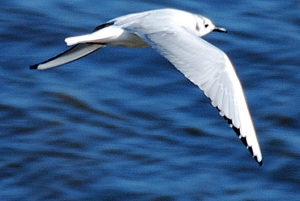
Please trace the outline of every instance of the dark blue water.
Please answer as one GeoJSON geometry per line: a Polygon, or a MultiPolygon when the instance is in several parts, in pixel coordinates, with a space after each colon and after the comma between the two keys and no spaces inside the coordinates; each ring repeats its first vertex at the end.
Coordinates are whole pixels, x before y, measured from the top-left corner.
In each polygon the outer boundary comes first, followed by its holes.
{"type": "Polygon", "coordinates": [[[120,201],[134,200],[149,201],[250,200],[300,200],[300,58],[300,2],[296,0],[280,1],[254,0],[250,1],[196,0],[147,1],[121,0],[112,1],[80,0],[19,1],[12,0],[0,2],[0,193],[0,201],[70,200],[75,201],[89,200],[120,201]],[[214,33],[206,37],[208,41],[224,50],[232,60],[244,86],[258,134],[264,158],[264,165],[259,167],[239,140],[198,88],[193,85],[169,63],[152,49],[129,49],[108,47],[88,57],[62,67],[42,72],[29,70],[28,65],[42,61],[65,50],[64,37],[87,33],[96,26],[112,18],[129,13],[165,7],[173,7],[209,16],[217,25],[228,28],[229,34],[214,33]]]}

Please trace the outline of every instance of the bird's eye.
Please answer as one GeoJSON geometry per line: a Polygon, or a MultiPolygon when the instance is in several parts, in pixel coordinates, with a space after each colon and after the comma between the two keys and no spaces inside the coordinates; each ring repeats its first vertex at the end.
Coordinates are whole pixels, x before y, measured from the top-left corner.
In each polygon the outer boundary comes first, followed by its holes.
{"type": "Polygon", "coordinates": [[[205,24],[205,28],[206,28],[210,25],[207,24],[205,24]]]}

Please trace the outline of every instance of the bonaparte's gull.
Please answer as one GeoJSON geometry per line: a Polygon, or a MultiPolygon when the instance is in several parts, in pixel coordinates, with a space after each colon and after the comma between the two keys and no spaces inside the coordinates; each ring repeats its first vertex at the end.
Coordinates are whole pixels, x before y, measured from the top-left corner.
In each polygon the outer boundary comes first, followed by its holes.
{"type": "Polygon", "coordinates": [[[201,37],[213,31],[222,32],[227,32],[224,28],[216,27],[211,20],[203,16],[175,9],[159,9],[149,11],[131,14],[119,17],[111,20],[106,23],[96,27],[92,33],[84,35],[66,38],[65,41],[67,45],[74,45],[73,47],[62,53],[44,62],[30,66],[31,69],[37,69],[41,70],[50,68],[65,64],[85,56],[107,45],[128,47],[132,48],[145,47],[151,47],[155,49],[168,60],[192,82],[204,91],[205,95],[211,99],[212,105],[218,109],[220,113],[228,122],[259,164],[262,165],[262,156],[252,119],[250,115],[243,90],[232,63],[224,52],[202,39],[201,37]]]}

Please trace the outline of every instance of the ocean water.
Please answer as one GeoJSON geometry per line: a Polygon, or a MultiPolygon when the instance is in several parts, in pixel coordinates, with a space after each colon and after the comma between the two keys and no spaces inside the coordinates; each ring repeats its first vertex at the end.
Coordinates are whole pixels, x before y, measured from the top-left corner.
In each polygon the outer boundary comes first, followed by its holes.
{"type": "Polygon", "coordinates": [[[85,201],[203,201],[218,200],[237,201],[300,200],[300,49],[300,4],[299,0],[279,1],[256,0],[248,1],[197,0],[143,1],[132,0],[124,1],[42,0],[24,1],[11,0],[0,2],[0,178],[0,201],[52,201],[56,200],[85,201]],[[253,160],[244,146],[200,90],[192,84],[167,61],[152,49],[132,49],[109,47],[82,59],[64,66],[46,71],[30,71],[28,66],[49,58],[65,50],[64,37],[88,33],[95,27],[115,17],[130,13],[165,7],[173,7],[204,15],[228,30],[229,34],[213,33],[204,38],[225,51],[231,59],[244,86],[262,150],[265,163],[261,167],[253,160]]]}

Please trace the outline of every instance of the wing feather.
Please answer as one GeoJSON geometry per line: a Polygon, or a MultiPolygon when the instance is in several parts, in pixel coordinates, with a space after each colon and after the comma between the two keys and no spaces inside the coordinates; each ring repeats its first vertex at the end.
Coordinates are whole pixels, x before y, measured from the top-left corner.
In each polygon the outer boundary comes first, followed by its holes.
{"type": "Polygon", "coordinates": [[[105,45],[97,44],[77,44],[64,52],[58,55],[43,62],[33,65],[30,66],[31,69],[36,69],[43,70],[55,67],[74,61],[90,54],[94,52],[100,48],[104,46],[105,45]]]}
{"type": "Polygon", "coordinates": [[[262,157],[254,126],[250,114],[243,90],[234,68],[227,56],[224,52],[202,39],[193,34],[181,27],[159,32],[147,32],[147,30],[140,29],[137,32],[149,42],[149,44],[167,59],[191,81],[202,89],[206,95],[211,99],[213,106],[217,107],[220,111],[220,114],[226,118],[240,137],[245,142],[247,147],[254,154],[252,154],[259,164],[262,164],[262,157]]]}

